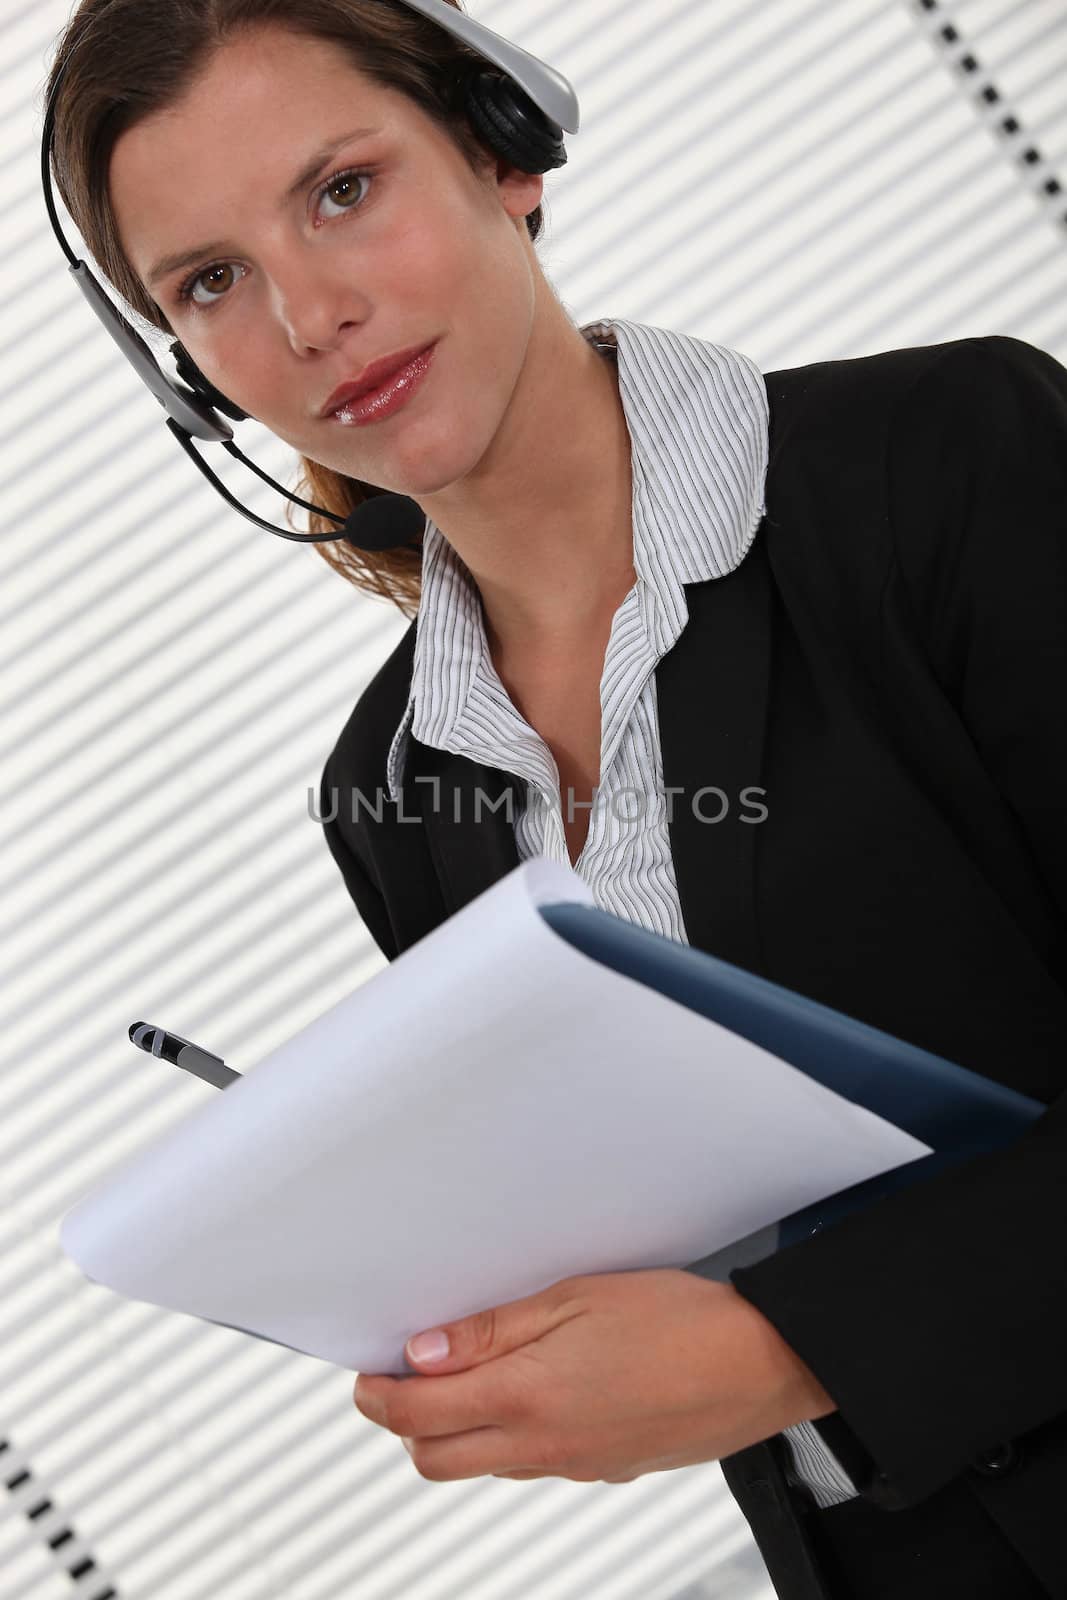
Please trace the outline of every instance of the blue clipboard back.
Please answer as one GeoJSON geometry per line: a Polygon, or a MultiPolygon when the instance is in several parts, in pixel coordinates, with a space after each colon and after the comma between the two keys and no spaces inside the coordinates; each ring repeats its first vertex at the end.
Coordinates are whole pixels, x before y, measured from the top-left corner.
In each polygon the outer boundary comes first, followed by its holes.
{"type": "Polygon", "coordinates": [[[702,951],[626,921],[596,907],[563,902],[538,907],[547,924],[570,945],[605,966],[650,987],[775,1054],[850,1101],[894,1123],[931,1147],[932,1153],[823,1200],[696,1266],[718,1263],[723,1271],[707,1270],[705,1276],[725,1275],[726,1264],[740,1265],[807,1236],[860,1209],[962,1161],[1010,1143],[1047,1109],[1039,1102],[964,1067],[702,951]]]}

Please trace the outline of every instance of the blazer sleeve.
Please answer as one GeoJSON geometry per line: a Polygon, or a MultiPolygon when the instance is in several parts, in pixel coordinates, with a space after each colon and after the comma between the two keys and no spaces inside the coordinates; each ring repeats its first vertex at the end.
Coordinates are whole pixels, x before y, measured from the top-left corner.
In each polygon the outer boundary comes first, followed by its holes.
{"type": "Polygon", "coordinates": [[[360,915],[379,948],[391,962],[400,950],[390,922],[384,896],[372,876],[370,865],[360,860],[352,829],[346,826],[338,795],[347,791],[338,787],[331,777],[333,755],[324,766],[320,787],[320,814],[328,847],[341,872],[346,887],[360,915]]]}
{"type": "MultiPolygon", "coordinates": [[[[847,1462],[862,1495],[883,1506],[909,1505],[941,1488],[980,1454],[1067,1413],[1067,1093],[1013,1144],[904,1191],[730,1277],[736,1289],[762,1312],[808,1365],[840,1408],[820,1431],[847,1462]],[[838,1449],[849,1434],[861,1452],[838,1449]]],[[[896,402],[887,438],[888,501],[896,560],[928,658],[1018,824],[1059,918],[1067,924],[1067,371],[1047,353],[1014,338],[991,336],[947,344],[896,402]]]]}

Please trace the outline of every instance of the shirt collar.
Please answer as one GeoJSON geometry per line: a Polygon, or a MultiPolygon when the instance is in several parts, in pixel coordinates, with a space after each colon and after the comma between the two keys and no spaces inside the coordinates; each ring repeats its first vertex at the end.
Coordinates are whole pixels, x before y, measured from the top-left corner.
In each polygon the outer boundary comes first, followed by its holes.
{"type": "MultiPolygon", "coordinates": [[[[591,343],[615,348],[621,400],[631,439],[634,557],[644,622],[658,658],[672,646],[688,619],[683,585],[725,576],[741,564],[764,514],[768,450],[769,408],[764,380],[756,364],[744,354],[696,337],[612,317],[582,326],[581,332],[591,343]]],[[[398,800],[409,733],[430,745],[445,749],[487,649],[480,598],[468,568],[429,517],[423,539],[422,579],[409,698],[388,753],[387,782],[392,800],[398,800]]]]}

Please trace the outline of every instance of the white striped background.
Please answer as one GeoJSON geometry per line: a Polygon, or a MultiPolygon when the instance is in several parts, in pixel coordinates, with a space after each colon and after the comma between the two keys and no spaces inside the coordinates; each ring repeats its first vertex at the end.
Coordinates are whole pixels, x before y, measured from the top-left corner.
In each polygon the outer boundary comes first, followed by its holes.
{"type": "MultiPolygon", "coordinates": [[[[437,1485],[420,1478],[399,1443],[354,1411],[351,1374],[88,1284],[57,1248],[58,1221],[88,1187],[216,1090],[134,1053],[125,1029],[143,1017],[200,1040],[242,1072],[382,965],[307,811],[324,759],[359,692],[406,625],[401,614],[348,588],[309,548],[271,538],[230,512],[200,479],[162,425],[162,413],[83,306],[45,221],[38,173],[42,86],[68,0],[4,0],[0,15],[3,384],[2,731],[0,1054],[0,1599],[284,1600],[763,1600],[770,1592],[760,1559],[715,1463],[618,1485],[484,1479],[437,1485]]],[[[1061,0],[964,0],[932,7],[898,0],[467,0],[473,14],[557,66],[577,85],[584,117],[567,167],[549,177],[544,266],[577,323],[613,315],[675,328],[745,351],[762,370],[980,334],[1011,333],[1066,359],[1067,125],[1067,12],[1061,0]]],[[[233,461],[214,467],[261,514],[285,521],[280,501],[233,461]]],[[[246,422],[240,444],[267,468],[292,481],[290,451],[246,422]]]]}

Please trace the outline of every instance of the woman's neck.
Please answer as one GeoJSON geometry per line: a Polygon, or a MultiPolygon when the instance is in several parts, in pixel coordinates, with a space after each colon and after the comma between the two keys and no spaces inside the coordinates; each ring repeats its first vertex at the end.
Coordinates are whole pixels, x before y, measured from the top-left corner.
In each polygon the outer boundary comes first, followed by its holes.
{"type": "Polygon", "coordinates": [[[614,358],[596,351],[553,301],[557,316],[547,315],[548,331],[532,340],[511,415],[503,422],[489,461],[452,493],[422,503],[469,570],[481,594],[488,637],[497,656],[529,657],[575,646],[590,632],[598,633],[636,580],[633,562],[631,446],[614,358]]]}

